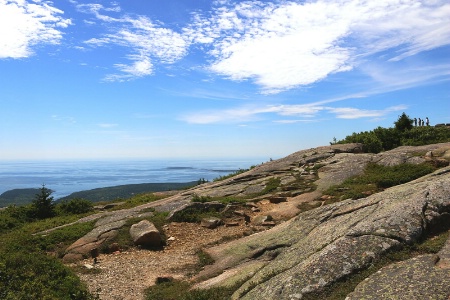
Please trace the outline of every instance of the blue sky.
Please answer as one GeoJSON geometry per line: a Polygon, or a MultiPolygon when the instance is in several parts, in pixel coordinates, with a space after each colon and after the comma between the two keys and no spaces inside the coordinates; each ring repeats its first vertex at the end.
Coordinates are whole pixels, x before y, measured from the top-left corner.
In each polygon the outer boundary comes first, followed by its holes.
{"type": "Polygon", "coordinates": [[[382,1],[234,1],[168,0],[90,1],[72,0],[50,1],[0,0],[0,160],[32,159],[195,158],[239,157],[257,157],[278,158],[302,149],[329,144],[334,137],[341,139],[349,134],[381,126],[389,128],[403,111],[412,117],[429,117],[431,124],[450,123],[450,3],[443,1],[386,0],[382,1]]]}

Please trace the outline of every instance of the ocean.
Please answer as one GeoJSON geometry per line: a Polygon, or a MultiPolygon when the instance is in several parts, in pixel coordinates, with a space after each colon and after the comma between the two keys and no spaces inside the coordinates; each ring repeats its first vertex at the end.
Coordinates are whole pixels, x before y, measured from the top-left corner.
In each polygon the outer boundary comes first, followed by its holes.
{"type": "Polygon", "coordinates": [[[0,194],[8,190],[24,188],[39,188],[44,184],[48,188],[54,191],[52,195],[56,200],[74,192],[98,188],[129,184],[177,182],[189,182],[198,180],[202,178],[211,181],[216,178],[229,174],[240,169],[246,169],[253,165],[262,163],[261,159],[229,159],[207,160],[147,160],[81,161],[0,161],[0,194]]]}

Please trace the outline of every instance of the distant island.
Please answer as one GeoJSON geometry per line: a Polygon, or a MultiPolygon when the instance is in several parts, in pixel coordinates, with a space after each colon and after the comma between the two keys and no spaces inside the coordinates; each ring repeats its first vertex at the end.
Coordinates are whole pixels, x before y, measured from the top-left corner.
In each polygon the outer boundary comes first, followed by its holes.
{"type": "MultiPolygon", "coordinates": [[[[148,183],[121,185],[94,189],[75,192],[67,196],[57,199],[56,202],[78,198],[88,200],[92,202],[111,201],[119,199],[127,199],[139,194],[183,189],[197,185],[199,181],[191,181],[193,182],[175,183],[148,183]]],[[[0,195],[0,207],[6,207],[10,205],[23,205],[31,203],[35,197],[35,195],[39,193],[40,188],[26,188],[24,189],[15,189],[6,191],[0,195]]]]}

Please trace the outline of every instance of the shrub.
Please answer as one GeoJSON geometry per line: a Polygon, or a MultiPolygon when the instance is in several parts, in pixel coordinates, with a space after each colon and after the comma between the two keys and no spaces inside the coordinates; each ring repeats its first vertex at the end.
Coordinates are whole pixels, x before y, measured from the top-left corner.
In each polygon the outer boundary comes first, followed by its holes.
{"type": "Polygon", "coordinates": [[[181,300],[208,300],[212,299],[217,300],[226,300],[230,299],[233,293],[237,288],[237,286],[227,287],[219,287],[207,289],[191,289],[191,285],[187,282],[183,281],[173,281],[169,282],[166,282],[149,287],[146,291],[146,300],[175,300],[173,299],[181,300]]]}
{"type": "Polygon", "coordinates": [[[384,166],[373,163],[369,163],[365,169],[364,174],[352,177],[345,180],[342,184],[331,187],[323,193],[344,199],[350,198],[355,199],[361,198],[378,191],[397,185],[405,183],[433,172],[435,168],[429,164],[425,163],[417,165],[413,164],[402,164],[394,166],[384,166]]]}
{"type": "Polygon", "coordinates": [[[87,213],[93,210],[93,204],[91,201],[83,199],[77,198],[76,198],[69,200],[65,200],[58,204],[57,203],[56,209],[60,215],[61,214],[65,215],[72,214],[82,214],[87,213]]]}
{"type": "Polygon", "coordinates": [[[0,255],[0,261],[4,261],[0,265],[0,298],[13,300],[40,299],[93,299],[87,289],[73,272],[58,261],[44,254],[34,253],[31,255],[27,252],[19,251],[0,255]]]}
{"type": "Polygon", "coordinates": [[[279,187],[281,183],[281,179],[279,178],[275,178],[273,177],[268,180],[264,189],[261,193],[262,194],[266,194],[274,191],[279,187]]]}
{"type": "MultiPolygon", "coordinates": [[[[436,143],[450,142],[450,130],[445,127],[434,127],[428,126],[412,127],[412,121],[404,112],[395,123],[395,128],[388,128],[378,127],[371,131],[367,131],[358,133],[354,133],[337,142],[338,144],[351,143],[363,143],[363,151],[367,152],[376,153],[389,150],[403,145],[414,146],[424,145],[436,143]]],[[[335,140],[332,144],[336,143],[335,140]]]]}

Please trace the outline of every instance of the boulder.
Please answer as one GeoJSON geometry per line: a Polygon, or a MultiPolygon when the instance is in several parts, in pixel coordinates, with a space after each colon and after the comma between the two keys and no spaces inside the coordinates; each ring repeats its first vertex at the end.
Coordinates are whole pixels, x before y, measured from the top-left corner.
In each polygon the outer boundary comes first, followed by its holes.
{"type": "Polygon", "coordinates": [[[221,225],[223,223],[221,219],[216,217],[206,217],[208,218],[203,218],[201,221],[201,226],[210,229],[214,229],[221,225]]]}
{"type": "Polygon", "coordinates": [[[108,242],[116,237],[118,233],[118,229],[124,226],[126,222],[123,220],[113,222],[104,224],[103,224],[94,228],[93,230],[84,236],[79,239],[66,249],[66,253],[63,259],[66,262],[77,261],[91,256],[91,251],[96,251],[93,249],[100,249],[103,244],[108,242]]]}
{"type": "Polygon", "coordinates": [[[273,219],[271,215],[258,215],[252,220],[252,224],[255,225],[263,225],[263,223],[272,221],[273,219]]]}
{"type": "Polygon", "coordinates": [[[135,245],[138,245],[148,247],[157,247],[161,245],[161,237],[160,233],[153,223],[147,220],[143,220],[136,224],[133,224],[130,228],[130,234],[133,241],[135,245]]]}

